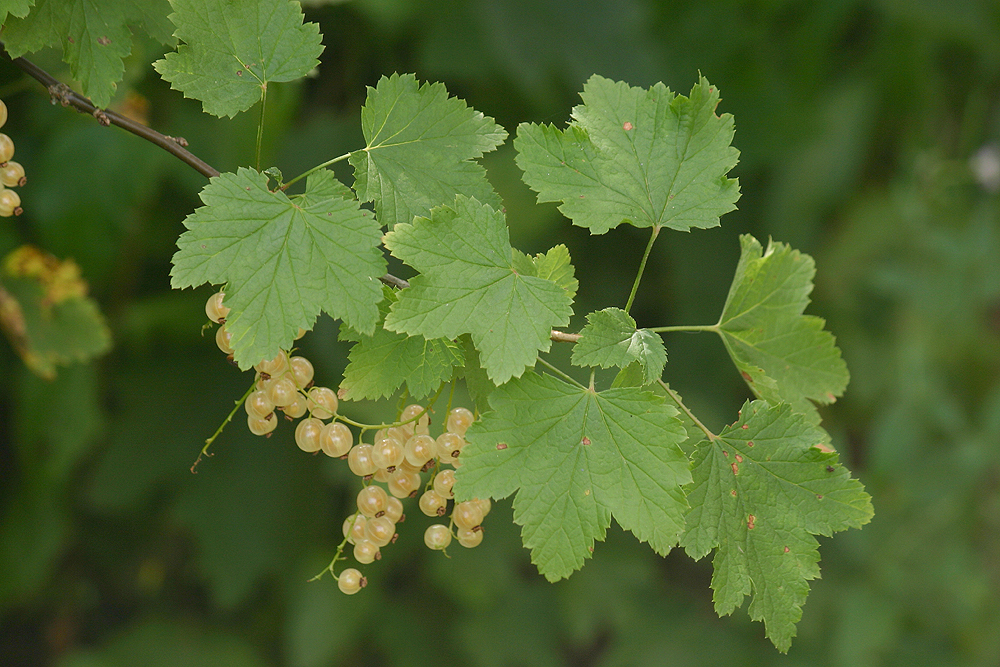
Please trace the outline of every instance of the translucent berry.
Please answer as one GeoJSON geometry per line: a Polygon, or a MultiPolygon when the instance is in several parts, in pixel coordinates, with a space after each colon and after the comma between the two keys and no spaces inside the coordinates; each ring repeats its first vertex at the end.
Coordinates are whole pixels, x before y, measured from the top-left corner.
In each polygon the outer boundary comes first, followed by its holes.
{"type": "Polygon", "coordinates": [[[328,419],[336,413],[338,408],[338,400],[335,392],[328,387],[314,386],[308,391],[309,408],[310,412],[315,416],[321,419],[328,419]]]}
{"type": "Polygon", "coordinates": [[[321,447],[325,454],[331,457],[337,458],[346,455],[350,452],[353,442],[353,434],[347,426],[339,422],[335,422],[325,425],[319,438],[321,447]]]}
{"type": "Polygon", "coordinates": [[[307,418],[300,421],[295,430],[295,442],[302,451],[310,453],[318,451],[321,447],[320,438],[321,433],[324,427],[324,423],[320,420],[315,418],[307,418]]]}
{"type": "Polygon", "coordinates": [[[372,460],[372,446],[367,444],[362,443],[355,446],[350,450],[348,457],[348,462],[350,470],[356,475],[362,477],[373,475],[378,468],[374,464],[372,460]]]}
{"type": "Polygon", "coordinates": [[[391,542],[395,532],[395,524],[386,517],[382,516],[375,518],[370,518],[365,525],[365,533],[367,538],[379,547],[385,546],[391,542]]]}
{"type": "Polygon", "coordinates": [[[390,493],[397,498],[404,498],[409,497],[417,491],[420,487],[421,482],[419,473],[409,471],[399,468],[389,475],[389,479],[387,485],[390,493]]]}
{"type": "Polygon", "coordinates": [[[368,519],[363,515],[354,514],[347,518],[343,525],[343,534],[351,544],[355,544],[360,540],[365,539],[365,525],[368,519]]]}
{"type": "Polygon", "coordinates": [[[428,435],[414,435],[407,440],[404,449],[405,459],[413,466],[419,468],[436,455],[436,440],[428,435]]]}
{"type": "Polygon", "coordinates": [[[277,425],[277,419],[272,415],[270,419],[263,419],[248,415],[248,425],[249,429],[253,434],[258,436],[265,435],[274,431],[277,425]]]}
{"type": "Polygon", "coordinates": [[[11,160],[4,164],[0,168],[0,183],[7,187],[15,187],[24,186],[26,182],[25,172],[23,166],[19,163],[11,160]]]}
{"type": "Polygon", "coordinates": [[[355,560],[362,564],[368,564],[379,558],[379,547],[367,539],[363,539],[356,542],[353,551],[355,560]]]}
{"type": "Polygon", "coordinates": [[[232,334],[228,332],[225,326],[220,326],[216,333],[216,344],[223,353],[228,355],[233,353],[233,349],[231,345],[232,339],[232,334]]]}
{"type": "Polygon", "coordinates": [[[464,437],[454,432],[444,432],[436,439],[436,451],[438,459],[443,463],[454,463],[459,454],[466,444],[464,437]]]}
{"type": "Polygon", "coordinates": [[[357,496],[357,505],[360,512],[368,518],[372,518],[384,513],[388,501],[388,497],[386,493],[380,486],[371,485],[362,489],[357,496]]]}
{"type": "Polygon", "coordinates": [[[453,409],[449,412],[446,424],[446,430],[463,436],[469,426],[473,423],[474,417],[473,413],[464,407],[458,407],[453,409]]]}
{"type": "Polygon", "coordinates": [[[362,576],[361,572],[354,568],[348,568],[342,571],[338,579],[338,587],[344,594],[352,595],[356,593],[367,584],[367,580],[362,576]]]}
{"type": "Polygon", "coordinates": [[[314,368],[310,361],[304,357],[298,356],[294,356],[289,359],[289,366],[295,383],[300,389],[304,389],[313,381],[314,373],[314,368]]]}
{"type": "Polygon", "coordinates": [[[298,392],[292,379],[286,375],[275,377],[265,383],[265,389],[270,400],[278,407],[282,407],[290,405],[295,402],[298,392]]]}
{"type": "Polygon", "coordinates": [[[218,324],[223,321],[228,315],[231,309],[224,305],[223,306],[224,292],[218,292],[209,297],[205,305],[206,314],[211,321],[218,324]]]}
{"type": "Polygon", "coordinates": [[[279,351],[277,355],[271,359],[262,361],[253,367],[263,375],[267,375],[273,378],[281,375],[290,369],[287,354],[283,351],[279,351]]]}
{"type": "Polygon", "coordinates": [[[403,519],[403,503],[397,498],[392,496],[388,496],[385,512],[385,517],[395,524],[399,522],[403,519]]]}
{"type": "Polygon", "coordinates": [[[454,486],[455,478],[453,470],[443,470],[435,476],[433,484],[433,489],[446,498],[453,498],[452,486],[454,486]]]}
{"type": "Polygon", "coordinates": [[[274,405],[263,390],[256,390],[249,395],[245,402],[245,408],[248,415],[263,419],[274,411],[274,405]]]}
{"type": "Polygon", "coordinates": [[[418,506],[422,513],[428,516],[444,516],[447,511],[447,499],[437,492],[432,489],[422,494],[418,502],[418,506]]]}
{"type": "Polygon", "coordinates": [[[483,514],[478,504],[474,501],[467,501],[455,504],[452,513],[452,519],[457,527],[467,529],[472,529],[481,525],[483,518],[483,514]]]}
{"type": "Polygon", "coordinates": [[[424,540],[427,547],[434,550],[443,550],[451,543],[452,535],[448,527],[441,524],[435,524],[428,527],[425,532],[424,540]]]}
{"type": "Polygon", "coordinates": [[[477,546],[482,542],[483,536],[483,531],[481,527],[474,530],[470,529],[460,529],[457,532],[457,539],[460,545],[467,548],[473,548],[477,546]]]}

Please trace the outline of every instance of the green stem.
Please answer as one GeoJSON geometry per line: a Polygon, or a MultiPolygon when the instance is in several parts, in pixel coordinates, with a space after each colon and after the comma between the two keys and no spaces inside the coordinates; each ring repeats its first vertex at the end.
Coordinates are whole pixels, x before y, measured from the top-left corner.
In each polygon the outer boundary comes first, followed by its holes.
{"type": "Polygon", "coordinates": [[[658,379],[658,382],[667,394],[696,426],[704,432],[709,441],[717,440],[718,436],[710,431],[693,413],[683,402],[680,396],[668,386],[670,385],[658,379]]]}
{"type": "Polygon", "coordinates": [[[262,90],[260,120],[257,133],[255,159],[256,168],[259,172],[261,164],[261,154],[263,130],[264,130],[267,87],[265,85],[262,90]]]}
{"type": "Polygon", "coordinates": [[[660,228],[654,225],[653,230],[644,252],[638,271],[625,307],[625,311],[629,312],[633,303],[636,294],[649,256],[654,242],[657,237],[660,228]]]}
{"type": "Polygon", "coordinates": [[[337,548],[334,556],[329,565],[313,577],[308,580],[310,582],[319,580],[328,570],[335,579],[338,578],[335,572],[335,565],[341,558],[345,547],[348,541],[348,537],[351,533],[360,513],[356,512],[353,520],[347,534],[337,548]]]}
{"type": "Polygon", "coordinates": [[[588,389],[573,378],[539,356],[537,361],[554,373],[569,382],[583,389],[588,389]]]}
{"type": "Polygon", "coordinates": [[[319,170],[327,167],[338,162],[346,160],[350,157],[351,153],[347,153],[322,163],[314,167],[286,182],[282,185],[281,190],[286,190],[289,186],[298,181],[319,170]]]}
{"type": "Polygon", "coordinates": [[[408,420],[389,423],[373,424],[367,424],[358,422],[339,414],[335,414],[335,419],[343,422],[347,424],[367,431],[400,426],[409,423],[417,421],[426,414],[437,400],[441,394],[445,385],[446,384],[442,383],[436,393],[429,400],[426,406],[421,412],[408,420]]]}
{"type": "Polygon", "coordinates": [[[718,332],[718,325],[678,325],[676,326],[670,326],[647,328],[648,331],[657,333],[676,332],[703,332],[707,331],[714,332],[718,332]]]}
{"type": "Polygon", "coordinates": [[[222,432],[225,426],[229,423],[248,397],[254,391],[256,384],[255,380],[241,398],[236,401],[233,409],[227,416],[212,435],[206,440],[205,444],[191,468],[192,473],[196,472],[196,467],[201,460],[203,456],[211,456],[207,451],[213,443],[222,432]]]}

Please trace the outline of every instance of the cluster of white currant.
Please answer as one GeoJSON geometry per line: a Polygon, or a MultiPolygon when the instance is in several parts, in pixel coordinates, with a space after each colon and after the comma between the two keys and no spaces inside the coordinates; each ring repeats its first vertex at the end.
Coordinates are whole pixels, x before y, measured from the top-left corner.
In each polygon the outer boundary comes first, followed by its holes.
{"type": "MultiPolygon", "coordinates": [[[[397,540],[396,524],[404,520],[402,499],[419,497],[418,507],[427,517],[446,517],[457,468],[461,466],[461,453],[466,444],[465,433],[474,420],[473,412],[459,406],[449,411],[444,430],[437,438],[430,436],[430,409],[415,403],[405,407],[396,423],[376,428],[373,444],[355,443],[352,431],[344,422],[334,419],[339,407],[337,393],[327,387],[313,385],[314,366],[303,356],[290,356],[282,350],[275,358],[256,364],[256,384],[244,402],[250,432],[267,436],[277,428],[279,410],[290,420],[304,417],[295,428],[296,446],[308,453],[322,452],[333,458],[346,458],[350,471],[363,479],[365,485],[357,496],[357,511],[346,519],[343,525],[344,542],[329,569],[333,569],[346,543],[353,545],[354,560],[364,565],[382,557],[380,549],[397,540]],[[430,472],[426,486],[421,474],[430,472]]],[[[455,538],[462,547],[473,548],[483,540],[482,521],[491,509],[490,499],[477,499],[453,504],[449,525],[437,523],[428,527],[423,535],[426,546],[435,550],[445,550],[455,538]]],[[[224,292],[213,294],[206,304],[206,315],[220,326],[216,333],[217,346],[232,358],[231,336],[224,324],[230,309],[223,304],[224,292]]],[[[356,593],[368,582],[356,568],[347,568],[337,577],[340,590],[348,594],[356,593]]]]}
{"type": "MultiPolygon", "coordinates": [[[[358,511],[347,518],[343,525],[344,540],[353,545],[354,558],[362,565],[381,558],[380,549],[396,539],[395,524],[405,519],[401,499],[419,497],[418,506],[425,515],[437,518],[448,514],[448,501],[453,498],[454,468],[461,465],[460,454],[465,445],[464,433],[474,420],[473,414],[465,408],[454,408],[448,414],[445,431],[435,438],[430,435],[428,410],[419,404],[411,404],[404,409],[396,425],[376,431],[374,444],[358,443],[348,453],[348,462],[352,471],[368,483],[357,496],[358,511]],[[421,473],[433,471],[424,487],[421,473]],[[377,482],[385,482],[388,492],[379,486],[377,482]],[[441,468],[450,464],[452,468],[441,468]]],[[[454,504],[450,514],[450,526],[439,522],[430,526],[424,532],[425,545],[434,550],[443,550],[451,544],[454,535],[462,546],[472,548],[479,545],[483,538],[482,521],[491,508],[490,500],[478,499],[454,504]]],[[[367,581],[356,568],[347,568],[338,578],[338,587],[347,594],[356,593],[367,581]]]]}
{"type": "MultiPolygon", "coordinates": [[[[14,154],[14,143],[8,135],[0,133],[0,217],[9,217],[13,215],[20,215],[23,211],[20,205],[20,198],[18,194],[8,188],[26,185],[25,173],[22,165],[11,160],[14,154]]],[[[0,127],[4,126],[8,117],[8,111],[4,102],[0,99],[0,127]]]]}

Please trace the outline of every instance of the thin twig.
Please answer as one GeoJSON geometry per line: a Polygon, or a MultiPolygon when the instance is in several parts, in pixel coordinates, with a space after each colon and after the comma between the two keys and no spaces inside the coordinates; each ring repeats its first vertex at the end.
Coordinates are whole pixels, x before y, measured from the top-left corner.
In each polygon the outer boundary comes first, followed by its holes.
{"type": "MultiPolygon", "coordinates": [[[[187,142],[182,138],[165,135],[114,111],[99,109],[87,98],[75,92],[67,85],[60,82],[49,73],[23,57],[11,58],[0,41],[0,52],[11,60],[20,69],[46,87],[53,102],[58,102],[65,107],[72,107],[82,113],[92,116],[103,126],[114,125],[145,139],[165,150],[193,168],[207,178],[219,177],[220,172],[186,149],[187,142]]],[[[410,286],[407,281],[387,273],[379,278],[384,284],[401,289],[410,286]]]]}

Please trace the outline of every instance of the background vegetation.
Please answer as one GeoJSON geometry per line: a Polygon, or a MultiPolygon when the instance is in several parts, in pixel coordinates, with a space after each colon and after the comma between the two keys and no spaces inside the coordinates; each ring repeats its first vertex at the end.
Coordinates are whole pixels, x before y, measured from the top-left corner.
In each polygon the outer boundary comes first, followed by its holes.
{"type": "MultiPolygon", "coordinates": [[[[28,241],[78,262],[111,325],[115,348],[97,362],[63,368],[53,382],[34,377],[6,344],[0,354],[0,663],[68,667],[146,665],[318,667],[324,665],[1000,665],[1000,166],[1000,6],[989,0],[734,0],[659,2],[655,0],[358,0],[307,4],[307,19],[319,22],[327,46],[316,78],[270,89],[264,164],[277,164],[287,176],[362,145],[358,112],[368,86],[395,70],[439,81],[512,132],[521,120],[563,123],[590,73],[687,92],[700,71],[722,90],[722,110],[735,114],[743,199],[717,230],[666,234],[657,246],[633,312],[640,326],[710,323],[718,316],[738,255],[737,234],[769,235],[817,258],[813,313],[826,317],[853,374],[847,395],[823,414],[845,462],[873,495],[877,514],[870,526],[823,541],[823,579],[815,582],[790,654],[778,654],[743,611],[719,620],[712,610],[709,562],[693,563],[679,551],[664,559],[613,530],[584,570],[552,586],[532,568],[503,502],[490,514],[484,546],[444,559],[406,531],[378,565],[368,566],[369,588],[348,599],[329,581],[305,583],[328,562],[355,490],[343,465],[304,456],[284,428],[267,440],[252,437],[239,422],[227,429],[195,476],[188,470],[198,451],[249,382],[200,333],[207,290],[170,292],[168,261],[205,179],[150,144],[49,103],[45,92],[8,62],[0,62],[0,95],[11,108],[7,128],[30,181],[21,193],[25,215],[0,223],[0,254],[28,241]]],[[[566,242],[581,280],[578,312],[623,301],[647,238],[635,229],[592,238],[535,199],[520,179],[509,144],[484,162],[507,207],[514,246],[533,253],[566,242]]],[[[255,112],[228,122],[210,118],[159,80],[148,65],[163,49],[139,37],[116,101],[167,134],[186,137],[195,153],[223,172],[253,162],[255,112]]],[[[666,377],[712,428],[727,423],[748,393],[714,336],[672,334],[666,377]]],[[[302,344],[324,382],[335,385],[346,359],[333,322],[323,319],[302,344]]],[[[64,76],[56,53],[33,59],[64,76]]]]}

